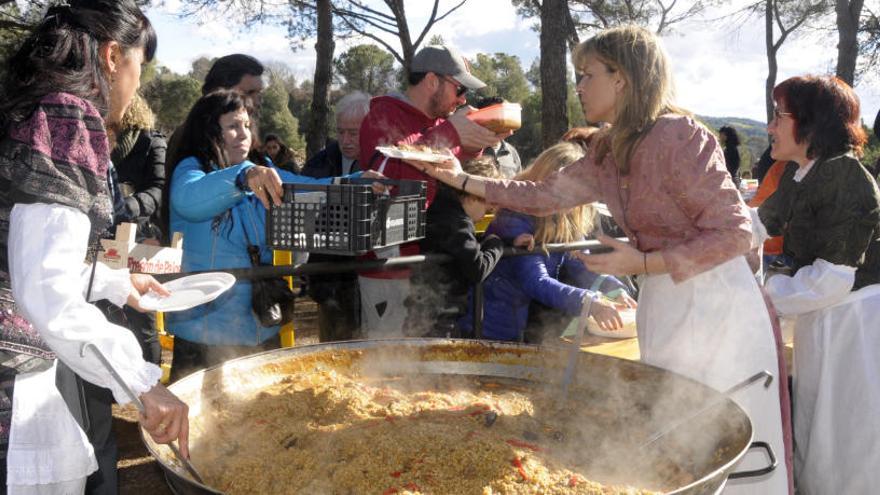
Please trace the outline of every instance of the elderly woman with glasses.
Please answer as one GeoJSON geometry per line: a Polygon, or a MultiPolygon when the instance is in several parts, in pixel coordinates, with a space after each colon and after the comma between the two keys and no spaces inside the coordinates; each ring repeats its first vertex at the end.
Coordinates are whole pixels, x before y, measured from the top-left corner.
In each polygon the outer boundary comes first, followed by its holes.
{"type": "Polygon", "coordinates": [[[783,82],[772,91],[776,108],[768,129],[772,142],[772,158],[789,161],[775,193],[758,208],[759,217],[769,235],[784,235],[783,252],[794,260],[792,275],[770,277],[765,288],[781,315],[796,317],[794,375],[795,477],[800,494],[871,493],[880,485],[880,471],[870,468],[880,466],[880,414],[880,334],[877,327],[880,315],[880,194],[874,180],[858,159],[867,137],[860,123],[859,101],[853,89],[836,77],[794,77],[783,82]]]}

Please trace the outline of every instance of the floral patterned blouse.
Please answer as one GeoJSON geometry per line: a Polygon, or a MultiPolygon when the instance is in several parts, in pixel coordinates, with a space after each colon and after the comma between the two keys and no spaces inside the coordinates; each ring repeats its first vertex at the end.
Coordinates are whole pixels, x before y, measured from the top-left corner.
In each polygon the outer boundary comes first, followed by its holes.
{"type": "Polygon", "coordinates": [[[681,282],[747,252],[751,241],[750,215],[726,168],[721,147],[713,135],[689,116],[669,114],[660,117],[633,151],[628,175],[621,175],[611,152],[599,163],[594,152],[540,182],[518,181],[497,181],[486,184],[486,198],[490,203],[534,215],[541,215],[595,201],[604,202],[632,242],[640,251],[661,253],[674,282],[681,282]]]}

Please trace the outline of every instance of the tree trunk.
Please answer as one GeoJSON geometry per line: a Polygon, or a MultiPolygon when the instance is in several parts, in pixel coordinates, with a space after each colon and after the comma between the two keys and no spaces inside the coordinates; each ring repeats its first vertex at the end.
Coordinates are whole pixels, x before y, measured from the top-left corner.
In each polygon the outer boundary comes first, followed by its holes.
{"type": "Polygon", "coordinates": [[[835,10],[836,14],[836,22],[838,33],[838,53],[836,71],[836,75],[853,87],[859,47],[857,36],[860,16],[863,5],[863,0],[836,0],[835,10]]]}
{"type": "Polygon", "coordinates": [[[402,64],[404,74],[409,74],[412,60],[415,53],[415,49],[406,17],[404,0],[393,0],[388,4],[394,15],[398,28],[398,37],[401,47],[401,54],[403,59],[402,64]]]}
{"type": "Polygon", "coordinates": [[[768,74],[765,86],[765,98],[767,121],[768,125],[773,118],[774,102],[773,104],[772,92],[774,88],[778,70],[776,56],[777,49],[774,44],[773,35],[774,17],[773,0],[765,0],[765,44],[768,63],[768,74]]]}
{"type": "Polygon", "coordinates": [[[541,9],[540,58],[540,69],[542,100],[542,147],[546,148],[555,144],[568,129],[567,106],[567,72],[566,57],[567,35],[566,23],[568,6],[566,0],[544,0],[541,9]]]}
{"type": "Polygon", "coordinates": [[[309,133],[307,137],[307,156],[311,157],[325,146],[328,133],[330,108],[329,103],[330,86],[332,75],[332,66],[335,44],[333,38],[332,9],[331,0],[317,0],[317,24],[316,63],[314,77],[313,98],[312,96],[309,133]]]}

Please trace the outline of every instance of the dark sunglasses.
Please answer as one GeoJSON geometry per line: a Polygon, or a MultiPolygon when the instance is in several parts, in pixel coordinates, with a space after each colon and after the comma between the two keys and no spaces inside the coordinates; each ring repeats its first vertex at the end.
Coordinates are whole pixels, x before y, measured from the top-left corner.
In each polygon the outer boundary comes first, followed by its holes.
{"type": "Polygon", "coordinates": [[[466,86],[462,85],[450,77],[446,76],[440,76],[443,80],[452,84],[456,87],[455,93],[458,98],[464,95],[468,92],[468,88],[466,86]]]}

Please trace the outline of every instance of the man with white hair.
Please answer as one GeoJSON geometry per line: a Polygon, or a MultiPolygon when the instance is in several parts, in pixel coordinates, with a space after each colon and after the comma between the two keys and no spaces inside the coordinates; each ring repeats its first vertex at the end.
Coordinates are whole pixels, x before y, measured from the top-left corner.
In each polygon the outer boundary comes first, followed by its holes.
{"type": "MultiPolygon", "coordinates": [[[[370,96],[364,92],[356,91],[345,96],[335,105],[337,140],[328,140],[326,147],[310,158],[303,167],[301,174],[315,178],[334,177],[350,174],[359,170],[358,159],[360,154],[359,131],[362,121],[369,111],[370,96]]],[[[360,312],[360,297],[356,274],[352,272],[323,275],[312,275],[308,277],[307,292],[319,305],[318,318],[320,342],[347,340],[359,336],[360,312]]],[[[352,257],[310,253],[308,262],[328,262],[351,261],[352,257]]]]}
{"type": "Polygon", "coordinates": [[[360,91],[356,91],[341,98],[335,107],[337,140],[329,140],[325,148],[317,153],[307,161],[302,170],[302,175],[318,178],[342,176],[358,171],[357,163],[360,155],[359,132],[362,121],[369,111],[370,96],[360,91]]]}

